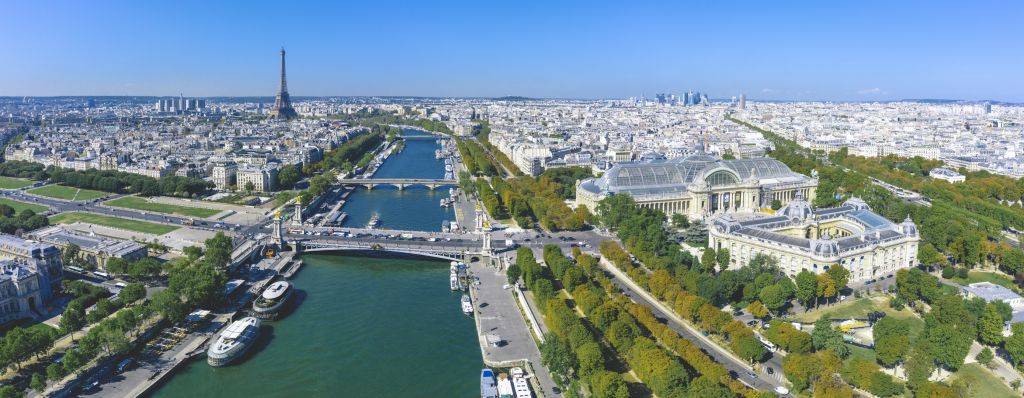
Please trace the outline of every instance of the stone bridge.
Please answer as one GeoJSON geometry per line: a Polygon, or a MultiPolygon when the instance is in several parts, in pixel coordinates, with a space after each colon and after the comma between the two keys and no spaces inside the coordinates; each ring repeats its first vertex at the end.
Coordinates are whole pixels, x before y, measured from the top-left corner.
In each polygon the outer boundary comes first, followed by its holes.
{"type": "Polygon", "coordinates": [[[391,178],[350,179],[342,179],[338,178],[338,183],[342,185],[359,185],[371,189],[378,185],[391,185],[396,186],[400,191],[406,187],[416,185],[422,185],[432,190],[438,187],[445,186],[455,186],[458,184],[456,180],[438,179],[413,179],[391,178]]]}
{"type": "Polygon", "coordinates": [[[338,251],[350,251],[394,253],[435,258],[454,261],[471,261],[473,257],[482,258],[491,255],[484,252],[482,246],[479,242],[465,242],[461,243],[449,242],[434,242],[391,240],[364,240],[336,237],[323,237],[319,236],[314,238],[293,240],[297,250],[303,252],[338,251]]]}

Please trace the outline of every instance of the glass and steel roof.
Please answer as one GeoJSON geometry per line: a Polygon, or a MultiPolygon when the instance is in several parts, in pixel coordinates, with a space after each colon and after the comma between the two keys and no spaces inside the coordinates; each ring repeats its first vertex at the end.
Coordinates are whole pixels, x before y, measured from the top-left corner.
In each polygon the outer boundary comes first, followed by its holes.
{"type": "Polygon", "coordinates": [[[660,159],[642,162],[616,164],[605,175],[589,184],[583,183],[586,189],[596,188],[608,192],[625,192],[637,195],[676,192],[686,192],[689,185],[695,182],[702,184],[707,176],[715,176],[712,182],[714,186],[733,180],[737,182],[748,180],[753,177],[770,181],[786,182],[805,181],[810,178],[792,171],[784,164],[774,159],[766,158],[731,160],[722,160],[706,155],[694,155],[688,157],[669,160],[660,159]]]}

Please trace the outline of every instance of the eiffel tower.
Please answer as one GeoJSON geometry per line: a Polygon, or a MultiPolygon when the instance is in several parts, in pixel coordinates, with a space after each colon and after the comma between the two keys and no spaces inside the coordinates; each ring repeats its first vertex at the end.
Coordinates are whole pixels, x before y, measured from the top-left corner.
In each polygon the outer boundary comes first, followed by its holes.
{"type": "Polygon", "coordinates": [[[269,116],[272,118],[288,120],[298,118],[298,115],[292,106],[287,89],[285,65],[285,51],[282,46],[280,53],[281,55],[281,69],[280,86],[273,106],[270,111],[269,116]]]}

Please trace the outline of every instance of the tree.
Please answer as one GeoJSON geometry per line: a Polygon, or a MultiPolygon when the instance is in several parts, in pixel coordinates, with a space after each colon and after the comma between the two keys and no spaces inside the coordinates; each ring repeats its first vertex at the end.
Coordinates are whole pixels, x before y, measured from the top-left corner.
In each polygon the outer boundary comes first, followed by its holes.
{"type": "Polygon", "coordinates": [[[522,273],[520,268],[518,264],[514,263],[509,265],[506,271],[507,279],[509,284],[515,284],[519,279],[522,273]]]}
{"type": "Polygon", "coordinates": [[[897,319],[893,317],[885,317],[876,322],[873,328],[873,335],[875,343],[875,349],[877,360],[882,364],[888,367],[894,366],[902,360],[906,354],[910,346],[909,334],[910,332],[909,323],[904,320],[897,319]]]}
{"type": "Polygon", "coordinates": [[[244,187],[245,191],[250,193],[254,191],[255,190],[255,186],[253,182],[251,181],[247,181],[244,185],[244,187]]]}
{"type": "Polygon", "coordinates": [[[847,287],[849,281],[850,273],[846,268],[838,264],[832,264],[826,272],[826,273],[832,281],[837,293],[841,291],[847,287]]]}
{"type": "Polygon", "coordinates": [[[729,268],[730,260],[730,251],[726,248],[722,248],[717,251],[716,256],[716,260],[718,264],[720,270],[723,271],[729,268]]]}
{"type": "Polygon", "coordinates": [[[714,265],[717,258],[716,254],[714,249],[710,248],[706,248],[703,252],[701,258],[701,264],[705,272],[714,272],[714,265]]]}
{"type": "Polygon", "coordinates": [[[575,357],[567,344],[556,335],[552,333],[547,333],[543,342],[540,346],[541,357],[543,365],[556,375],[556,380],[561,386],[565,386],[571,378],[571,369],[576,368],[575,357]]]}
{"type": "Polygon", "coordinates": [[[128,304],[133,303],[145,297],[146,293],[145,287],[140,283],[131,283],[120,290],[119,296],[123,301],[124,303],[128,304]]]}
{"type": "Polygon", "coordinates": [[[755,300],[748,305],[747,310],[753,316],[761,319],[765,318],[768,314],[768,308],[759,301],[755,300]]]}
{"type": "Polygon", "coordinates": [[[779,284],[765,286],[760,292],[759,296],[765,307],[766,307],[774,313],[777,313],[786,303],[786,298],[783,289],[779,284]]]}
{"type": "Polygon", "coordinates": [[[781,201],[777,199],[773,199],[771,202],[770,206],[772,210],[779,210],[782,206],[782,205],[781,201]]]}
{"type": "Polygon", "coordinates": [[[1012,325],[1012,334],[1004,341],[1004,348],[1010,356],[1015,366],[1017,366],[1023,362],[1024,362],[1024,323],[1017,323],[1012,325]]]}
{"type": "Polygon", "coordinates": [[[65,333],[70,333],[78,330],[85,326],[86,322],[84,310],[80,301],[76,300],[72,300],[63,313],[59,323],[61,330],[65,333]]]}
{"type": "Polygon", "coordinates": [[[831,299],[831,298],[837,296],[838,290],[832,278],[831,278],[826,274],[817,275],[817,296],[821,298],[831,299]]]}
{"type": "Polygon", "coordinates": [[[796,277],[796,298],[805,306],[805,310],[809,309],[810,305],[814,302],[817,297],[818,289],[818,279],[815,273],[803,269],[796,277]]]}
{"type": "Polygon", "coordinates": [[[628,387],[621,375],[605,370],[601,370],[591,378],[591,389],[593,396],[597,397],[620,398],[628,398],[630,395],[628,387]]]}
{"type": "Polygon", "coordinates": [[[982,343],[990,345],[996,345],[1002,342],[1003,338],[1002,334],[1004,322],[1003,317],[998,308],[992,304],[987,304],[977,323],[978,339],[982,343]]]}
{"type": "Polygon", "coordinates": [[[190,262],[193,262],[199,259],[203,254],[203,248],[196,246],[187,246],[182,249],[182,251],[187,257],[190,262]]]}
{"type": "Polygon", "coordinates": [[[166,289],[153,296],[152,302],[155,309],[166,319],[172,322],[182,321],[187,316],[188,308],[181,300],[177,294],[171,289],[166,289]]]}
{"type": "Polygon", "coordinates": [[[991,362],[994,358],[994,355],[992,351],[989,347],[985,347],[976,357],[977,361],[986,367],[990,366],[991,362]]]}
{"type": "Polygon", "coordinates": [[[841,334],[832,327],[831,321],[823,317],[814,323],[814,329],[811,334],[813,347],[817,350],[827,349],[840,358],[846,358],[849,354],[849,348],[845,343],[841,334]]]}
{"type": "Polygon", "coordinates": [[[302,177],[302,173],[301,169],[293,164],[285,165],[278,174],[278,182],[282,189],[291,189],[302,177]]]}
{"type": "Polygon", "coordinates": [[[727,388],[712,378],[707,376],[700,376],[691,383],[687,388],[688,396],[692,397],[709,398],[731,398],[737,396],[727,388]]]}
{"type": "Polygon", "coordinates": [[[74,266],[78,264],[78,256],[80,252],[80,246],[74,243],[69,243],[64,249],[62,255],[62,261],[64,265],[69,266],[74,266]]]}
{"type": "Polygon", "coordinates": [[[671,222],[673,227],[680,229],[685,229],[690,227],[690,223],[686,215],[679,213],[674,213],[671,218],[671,222]]]}
{"type": "Polygon", "coordinates": [[[39,373],[34,373],[31,378],[30,387],[34,390],[40,393],[44,391],[47,385],[46,383],[45,376],[39,373]]]}

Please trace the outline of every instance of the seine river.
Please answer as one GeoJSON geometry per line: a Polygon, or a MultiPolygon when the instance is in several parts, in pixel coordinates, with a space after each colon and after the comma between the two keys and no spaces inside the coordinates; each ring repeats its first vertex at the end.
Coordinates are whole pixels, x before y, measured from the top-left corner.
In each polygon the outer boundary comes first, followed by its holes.
{"type": "MultiPolygon", "coordinates": [[[[279,321],[265,323],[265,339],[245,361],[233,366],[213,369],[201,357],[183,368],[156,393],[155,397],[471,397],[479,395],[479,370],[483,366],[473,320],[461,314],[459,306],[460,294],[448,290],[448,263],[435,261],[316,254],[302,256],[305,266],[293,280],[301,300],[295,311],[279,321]]],[[[379,214],[386,229],[438,230],[442,221],[454,217],[450,210],[439,208],[438,201],[448,190],[431,191],[417,186],[400,191],[390,187],[379,187],[369,191],[359,190],[351,195],[344,209],[349,215],[350,225],[364,225],[374,211],[379,214]]],[[[435,141],[427,139],[409,139],[404,151],[389,158],[377,173],[377,177],[439,178],[443,176],[443,163],[434,159],[435,141]]]]}

